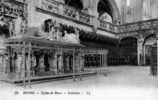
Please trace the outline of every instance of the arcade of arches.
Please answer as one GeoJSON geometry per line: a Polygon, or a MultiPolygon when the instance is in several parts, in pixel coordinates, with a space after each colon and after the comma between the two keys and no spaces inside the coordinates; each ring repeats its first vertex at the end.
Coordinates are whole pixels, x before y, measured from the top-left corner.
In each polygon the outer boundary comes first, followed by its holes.
{"type": "Polygon", "coordinates": [[[126,60],[127,59],[129,59],[125,62],[123,63],[127,64],[125,63],[131,64],[138,65],[136,64],[141,65],[151,65],[151,57],[152,51],[151,51],[153,46],[156,44],[156,32],[155,34],[153,33],[154,34],[150,33],[152,34],[144,36],[140,35],[142,36],[124,37],[124,38],[120,40],[119,47],[119,54],[117,55],[122,56],[124,56],[126,60]]]}
{"type": "Polygon", "coordinates": [[[102,20],[112,23],[120,23],[120,21],[121,17],[120,12],[115,1],[116,0],[63,0],[65,1],[61,1],[63,2],[67,5],[72,7],[78,10],[80,10],[84,12],[87,12],[93,16],[95,16],[99,18],[101,20],[102,20]]]}
{"type": "MultiPolygon", "coordinates": [[[[69,33],[76,33],[76,28],[80,36],[76,36],[71,34],[71,36],[78,39],[79,37],[81,43],[87,46],[94,47],[96,46],[105,48],[109,50],[108,59],[108,64],[111,65],[123,65],[127,64],[134,65],[138,65],[136,64],[143,65],[150,64],[150,60],[151,46],[155,43],[156,37],[155,35],[141,36],[134,36],[130,37],[128,36],[117,38],[112,38],[108,36],[107,35],[108,32],[102,32],[106,34],[102,35],[92,35],[87,33],[97,33],[99,29],[99,28],[95,26],[98,20],[104,22],[109,22],[110,24],[119,25],[122,19],[121,13],[120,13],[118,5],[115,0],[58,0],[76,11],[87,13],[94,17],[95,17],[92,24],[97,29],[94,31],[88,32],[92,29],[88,27],[86,27],[82,29],[78,29],[77,25],[73,23],[73,24],[67,22],[62,20],[59,24],[58,22],[57,29],[58,27],[60,31],[59,30],[59,35],[63,36],[63,30],[65,30],[69,33]],[[113,43],[114,40],[118,42],[119,43],[113,43]],[[72,25],[66,25],[67,23],[72,25]],[[62,22],[63,24],[60,23],[62,22]],[[89,35],[84,35],[87,34],[89,35]]],[[[45,16],[44,14],[40,14],[36,12],[31,12],[31,11],[28,13],[31,14],[27,17],[32,17],[33,15],[33,18],[29,18],[28,24],[31,26],[35,26],[36,27],[44,23],[46,27],[44,28],[45,32],[49,32],[50,30],[50,26],[48,26],[52,23],[49,19],[53,17],[51,16],[45,16]],[[39,17],[40,19],[36,18],[39,17]],[[38,22],[38,25],[34,25],[37,24],[38,22]]],[[[9,34],[10,30],[10,22],[15,21],[15,22],[20,20],[18,19],[12,18],[14,19],[8,19],[5,25],[0,25],[0,34],[7,33],[5,37],[8,37],[8,35],[15,35],[13,34],[9,34]]],[[[73,11],[69,13],[72,17],[76,16],[73,11]]],[[[24,20],[22,15],[17,16],[22,20],[24,20]]],[[[57,21],[59,21],[59,19],[55,18],[57,21]]],[[[34,9],[30,7],[30,10],[31,10],[34,9]]],[[[79,42],[74,40],[73,42],[79,42]]],[[[110,32],[108,33],[113,35],[114,34],[110,33],[110,32]]],[[[31,0],[30,0],[32,2],[36,2],[31,0]]],[[[29,4],[31,5],[35,6],[33,4],[29,4]]],[[[143,32],[139,34],[143,34],[143,32]]],[[[116,35],[113,36],[117,37],[116,35]]],[[[1,18],[1,19],[5,20],[2,18],[1,18]]]]}

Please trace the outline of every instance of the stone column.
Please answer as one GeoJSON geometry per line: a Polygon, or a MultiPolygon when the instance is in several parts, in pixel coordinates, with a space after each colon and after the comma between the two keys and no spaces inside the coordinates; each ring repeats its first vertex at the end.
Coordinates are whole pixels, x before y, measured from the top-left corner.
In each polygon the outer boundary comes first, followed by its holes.
{"type": "Polygon", "coordinates": [[[141,38],[142,39],[138,39],[137,42],[137,61],[138,65],[142,65],[143,63],[143,58],[142,60],[143,56],[143,39],[141,38]]]}
{"type": "Polygon", "coordinates": [[[76,65],[75,56],[75,52],[76,52],[74,48],[73,53],[73,81],[76,81],[75,71],[76,69],[76,65]]]}
{"type": "Polygon", "coordinates": [[[26,50],[25,46],[26,48],[26,44],[27,43],[23,42],[22,54],[23,58],[22,65],[22,70],[21,68],[22,76],[21,76],[23,79],[23,86],[26,87],[26,50]]]}
{"type": "Polygon", "coordinates": [[[85,60],[84,52],[85,51],[81,50],[80,55],[80,70],[81,72],[84,71],[84,67],[86,66],[84,66],[85,60]]]}
{"type": "Polygon", "coordinates": [[[103,66],[106,67],[108,66],[107,62],[109,61],[107,61],[108,51],[104,51],[104,56],[103,54],[104,58],[103,57],[104,61],[103,66]]]}
{"type": "Polygon", "coordinates": [[[58,74],[57,63],[57,51],[55,51],[53,63],[53,68],[54,66],[53,70],[54,68],[54,73],[57,74],[58,74]]]}
{"type": "Polygon", "coordinates": [[[28,47],[29,45],[28,50],[29,48],[28,53],[27,66],[27,70],[28,82],[30,88],[31,86],[31,58],[32,48],[32,44],[30,42],[29,44],[28,47]]]}
{"type": "Polygon", "coordinates": [[[146,47],[147,46],[143,45],[143,65],[146,65],[146,47]]]}
{"type": "Polygon", "coordinates": [[[99,16],[98,11],[97,7],[98,9],[98,4],[99,0],[91,0],[89,1],[90,5],[90,14],[98,18],[98,14],[99,16]]]}
{"type": "Polygon", "coordinates": [[[89,8],[90,4],[90,0],[82,0],[83,8],[84,9],[89,8]]]}
{"type": "Polygon", "coordinates": [[[59,73],[63,73],[63,54],[62,49],[59,49],[58,60],[59,73]]]}
{"type": "MultiPolygon", "coordinates": [[[[99,0],[90,0],[89,3],[90,5],[89,10],[89,14],[94,17],[91,19],[91,24],[93,25],[94,31],[96,31],[98,26],[99,26],[99,23],[98,18],[99,14],[97,8],[98,8],[98,4],[99,0]]],[[[87,0],[83,0],[85,1],[87,0]]]]}
{"type": "Polygon", "coordinates": [[[157,52],[156,57],[157,55],[156,59],[157,57],[157,63],[156,61],[157,65],[156,68],[157,72],[157,75],[155,76],[158,76],[158,34],[156,34],[156,44],[157,52]]]}
{"type": "Polygon", "coordinates": [[[80,73],[81,71],[80,59],[81,61],[80,56],[81,58],[80,50],[78,53],[77,51],[76,57],[75,61],[76,59],[76,69],[77,73],[80,73]]]}
{"type": "Polygon", "coordinates": [[[19,78],[21,78],[22,72],[23,60],[23,55],[22,54],[18,54],[17,57],[16,63],[17,61],[16,65],[17,63],[17,73],[19,74],[19,78]]]}

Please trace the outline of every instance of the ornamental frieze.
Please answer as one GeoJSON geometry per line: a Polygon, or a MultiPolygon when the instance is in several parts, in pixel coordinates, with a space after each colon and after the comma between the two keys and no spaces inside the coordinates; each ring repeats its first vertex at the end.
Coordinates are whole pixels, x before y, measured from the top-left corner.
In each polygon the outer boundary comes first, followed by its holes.
{"type": "Polygon", "coordinates": [[[23,16],[24,14],[24,5],[20,4],[17,4],[13,2],[2,2],[4,3],[0,3],[0,15],[3,16],[7,16],[15,18],[18,16],[23,16]]]}
{"type": "Polygon", "coordinates": [[[59,11],[59,3],[53,0],[42,0],[40,5],[36,6],[43,9],[54,13],[58,13],[59,11]]]}

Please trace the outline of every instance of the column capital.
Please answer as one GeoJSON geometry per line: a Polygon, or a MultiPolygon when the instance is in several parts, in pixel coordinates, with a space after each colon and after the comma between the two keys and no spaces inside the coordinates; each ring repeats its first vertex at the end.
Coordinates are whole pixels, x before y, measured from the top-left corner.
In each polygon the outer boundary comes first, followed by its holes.
{"type": "Polygon", "coordinates": [[[138,39],[137,42],[139,43],[143,43],[144,41],[144,39],[138,39]]]}
{"type": "Polygon", "coordinates": [[[158,41],[158,29],[156,32],[156,38],[158,41]]]}

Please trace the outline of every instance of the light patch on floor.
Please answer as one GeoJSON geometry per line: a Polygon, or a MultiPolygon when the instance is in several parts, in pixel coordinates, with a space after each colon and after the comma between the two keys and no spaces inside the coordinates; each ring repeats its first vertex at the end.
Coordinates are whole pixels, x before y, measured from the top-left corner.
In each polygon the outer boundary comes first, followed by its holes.
{"type": "Polygon", "coordinates": [[[37,84],[32,85],[32,89],[28,88],[24,89],[23,87],[7,83],[1,82],[0,85],[1,90],[0,91],[0,95],[1,95],[5,96],[6,100],[11,100],[10,97],[14,97],[17,99],[19,99],[24,96],[23,94],[16,96],[14,94],[15,91],[20,91],[20,93],[27,90],[36,91],[62,91],[60,92],[74,91],[84,93],[81,95],[60,95],[62,96],[56,95],[48,95],[50,96],[38,95],[31,96],[29,95],[24,97],[26,98],[33,98],[40,97],[40,99],[45,98],[44,100],[48,100],[51,97],[55,98],[52,100],[61,98],[69,100],[74,100],[78,99],[80,100],[84,99],[101,100],[158,100],[158,77],[154,77],[150,75],[150,68],[148,67],[123,66],[119,66],[117,67],[109,67],[103,68],[104,72],[95,76],[85,77],[83,77],[81,81],[79,80],[74,82],[72,79],[56,81],[49,82],[37,84]],[[85,95],[86,93],[90,93],[90,95],[85,95]],[[11,96],[6,96],[9,95],[11,96]]]}

